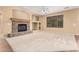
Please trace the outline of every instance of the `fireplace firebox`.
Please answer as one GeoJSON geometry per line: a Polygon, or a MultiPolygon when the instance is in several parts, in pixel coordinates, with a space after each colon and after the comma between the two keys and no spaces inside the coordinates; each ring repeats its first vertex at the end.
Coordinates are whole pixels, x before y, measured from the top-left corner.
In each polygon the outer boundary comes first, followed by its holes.
{"type": "Polygon", "coordinates": [[[18,24],[18,32],[20,32],[27,31],[27,24],[18,24]]]}

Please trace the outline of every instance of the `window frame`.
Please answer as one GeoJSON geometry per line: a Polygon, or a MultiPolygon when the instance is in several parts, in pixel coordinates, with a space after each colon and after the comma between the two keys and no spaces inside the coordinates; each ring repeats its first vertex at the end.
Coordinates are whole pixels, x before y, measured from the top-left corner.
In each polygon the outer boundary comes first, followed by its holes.
{"type": "MultiPolygon", "coordinates": [[[[63,28],[64,26],[64,15],[58,15],[54,16],[50,16],[46,17],[47,20],[47,28],[63,28]],[[56,19],[57,25],[55,26],[49,26],[48,24],[51,24],[51,25],[54,24],[53,22],[52,24],[49,22],[48,22],[50,17],[51,18],[53,17],[54,17],[58,18],[56,19]],[[62,26],[59,26],[59,21],[58,23],[59,19],[58,17],[62,17],[62,26]]],[[[50,19],[51,22],[52,20],[52,19],[50,19]]]]}

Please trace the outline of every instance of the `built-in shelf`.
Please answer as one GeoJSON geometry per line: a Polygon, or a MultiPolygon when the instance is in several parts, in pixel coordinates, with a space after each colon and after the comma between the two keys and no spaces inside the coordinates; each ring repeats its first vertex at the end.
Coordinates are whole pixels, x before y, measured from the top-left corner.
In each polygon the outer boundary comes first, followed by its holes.
{"type": "Polygon", "coordinates": [[[40,21],[31,21],[35,23],[40,23],[40,21]]]}
{"type": "Polygon", "coordinates": [[[41,29],[41,25],[40,27],[41,23],[39,17],[40,16],[34,16],[33,14],[32,21],[32,30],[35,31],[36,31],[41,29]]]}

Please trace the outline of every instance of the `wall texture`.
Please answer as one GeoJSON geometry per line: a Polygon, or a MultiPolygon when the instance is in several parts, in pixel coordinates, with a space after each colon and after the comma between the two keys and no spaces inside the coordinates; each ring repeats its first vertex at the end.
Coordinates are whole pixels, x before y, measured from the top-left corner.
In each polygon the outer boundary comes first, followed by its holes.
{"type": "MultiPolygon", "coordinates": [[[[19,7],[8,7],[2,6],[4,7],[0,7],[0,29],[1,27],[0,32],[1,35],[5,35],[12,32],[12,23],[10,19],[11,18],[16,18],[30,20],[28,21],[32,20],[32,12],[31,14],[28,10],[27,12],[21,8],[19,7]]],[[[30,30],[32,30],[32,28],[30,25],[30,30]]],[[[31,25],[31,21],[30,24],[31,25]]]]}
{"type": "Polygon", "coordinates": [[[11,23],[10,19],[12,16],[12,11],[9,9],[11,8],[5,7],[6,8],[0,7],[1,15],[0,16],[3,18],[0,18],[0,23],[1,21],[0,25],[1,27],[0,31],[2,35],[6,34],[11,32],[11,23]]]}
{"type": "MultiPolygon", "coordinates": [[[[63,32],[70,33],[79,34],[79,9],[72,9],[74,10],[65,11],[57,13],[50,14],[47,16],[40,16],[41,25],[41,29],[44,31],[55,32],[63,32]],[[64,27],[62,28],[49,28],[45,25],[47,25],[46,21],[46,17],[51,16],[57,15],[61,15],[62,13],[64,16],[64,27]]],[[[11,18],[16,18],[25,19],[30,21],[30,29],[32,32],[32,13],[31,12],[27,10],[23,10],[22,8],[18,7],[0,7],[0,26],[1,30],[0,28],[0,34],[5,35],[5,34],[13,32],[12,31],[12,23],[10,19],[11,18]]]]}

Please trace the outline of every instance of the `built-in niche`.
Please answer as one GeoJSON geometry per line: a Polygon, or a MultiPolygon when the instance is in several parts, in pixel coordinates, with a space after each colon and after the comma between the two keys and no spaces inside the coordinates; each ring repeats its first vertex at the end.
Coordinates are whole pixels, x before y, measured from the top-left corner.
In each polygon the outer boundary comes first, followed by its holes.
{"type": "Polygon", "coordinates": [[[33,15],[32,18],[32,30],[34,31],[41,30],[41,23],[39,17],[40,16],[33,15]]]}

